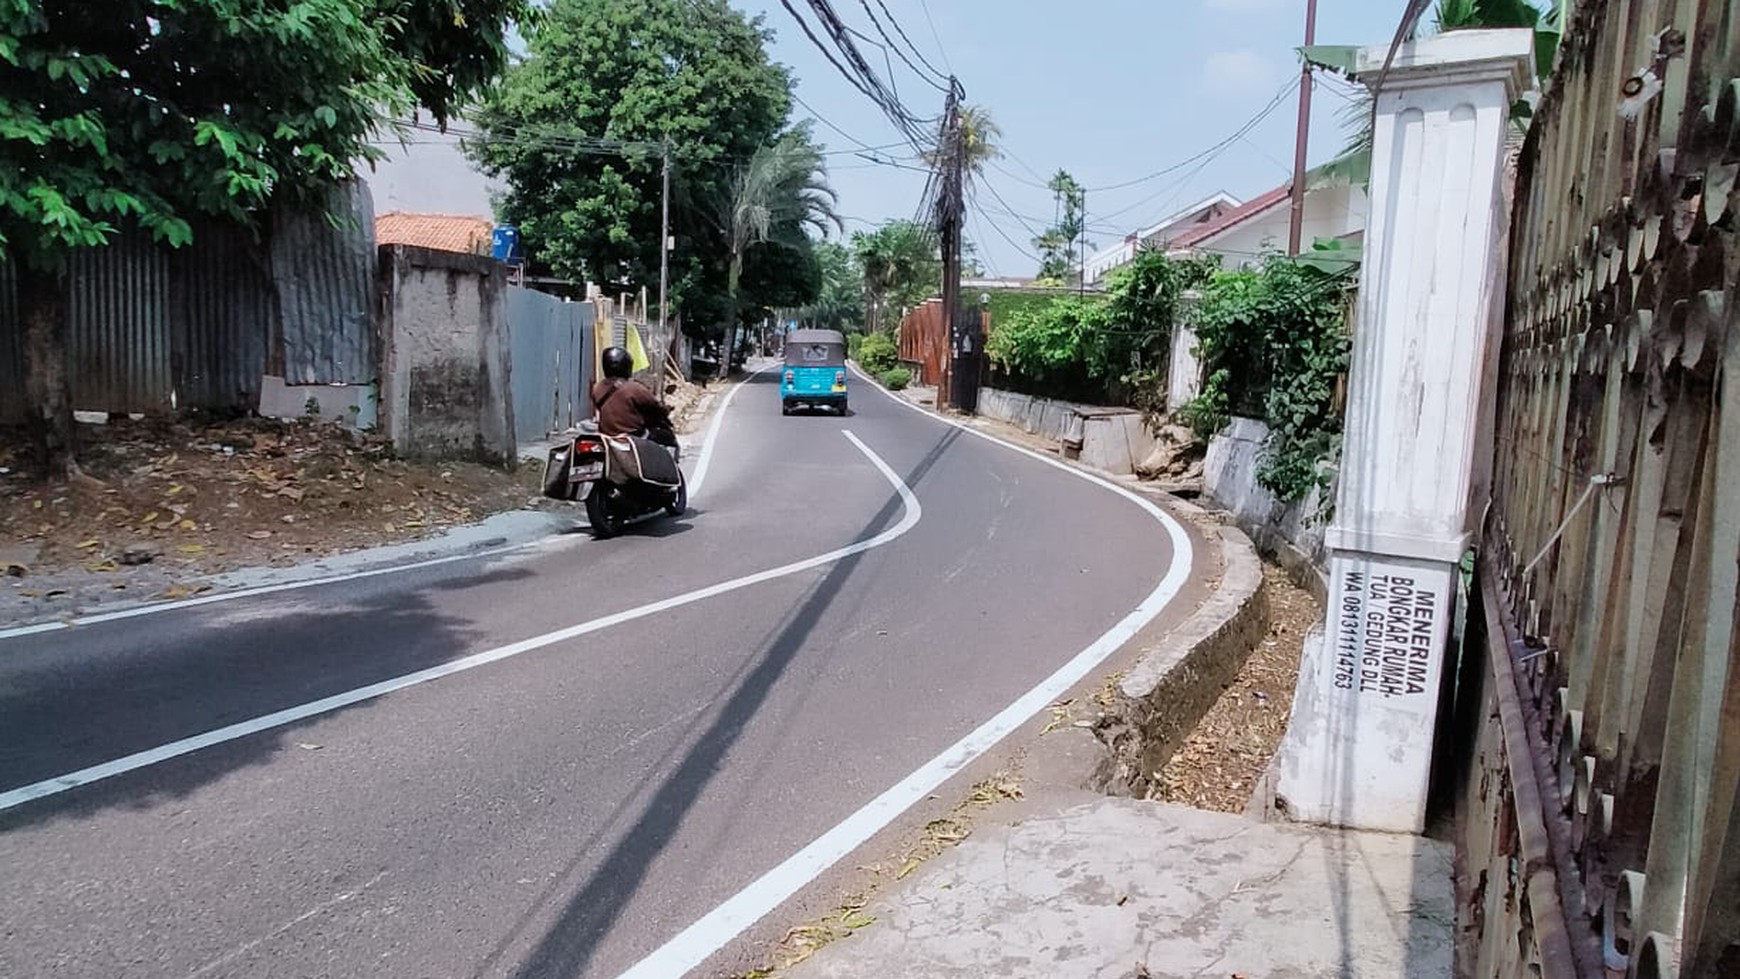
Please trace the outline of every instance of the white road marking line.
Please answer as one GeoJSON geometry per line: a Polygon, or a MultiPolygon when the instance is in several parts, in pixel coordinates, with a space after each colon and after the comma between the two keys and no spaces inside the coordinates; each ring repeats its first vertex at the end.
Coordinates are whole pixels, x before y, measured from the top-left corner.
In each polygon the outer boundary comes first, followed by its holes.
{"type": "Polygon", "coordinates": [[[79,616],[68,619],[0,630],[0,640],[97,624],[164,612],[324,585],[340,583],[499,555],[528,546],[524,543],[326,577],[307,579],[214,594],[201,597],[132,607],[110,612],[79,616]]]}
{"type": "MultiPolygon", "coordinates": [[[[546,538],[529,542],[324,577],[313,578],[223,592],[206,596],[137,606],[110,612],[76,616],[71,618],[16,627],[0,629],[0,641],[85,626],[283,592],[346,582],[439,566],[462,561],[487,558],[543,544],[546,538]]],[[[705,478],[725,412],[740,389],[759,372],[760,368],[734,386],[726,395],[710,424],[704,439],[694,478],[690,482],[690,498],[694,497],[705,478]]]]}
{"type": "Polygon", "coordinates": [[[691,501],[698,495],[710,470],[714,447],[727,410],[739,392],[757,375],[766,367],[762,367],[750,372],[747,376],[728,391],[710,423],[709,428],[696,464],[694,476],[689,480],[688,489],[691,501]]]}
{"type": "Polygon", "coordinates": [[[1055,467],[1127,498],[1162,524],[1173,546],[1173,562],[1155,588],[1134,610],[1050,676],[986,722],[730,898],[623,973],[618,979],[670,979],[685,975],[942,785],[948,778],[986,752],[1091,673],[1163,611],[1189,578],[1194,553],[1184,528],[1160,507],[1123,487],[946,418],[939,417],[885,391],[891,399],[936,420],[1055,467]]]}
{"type": "Polygon", "coordinates": [[[894,488],[904,507],[901,521],[873,537],[809,558],[730,580],[468,656],[453,661],[233,724],[69,773],[0,793],[0,811],[223,743],[282,726],[608,628],[634,620],[825,565],[883,546],[909,532],[922,518],[922,508],[915,494],[886,462],[849,430],[842,431],[894,488]]]}

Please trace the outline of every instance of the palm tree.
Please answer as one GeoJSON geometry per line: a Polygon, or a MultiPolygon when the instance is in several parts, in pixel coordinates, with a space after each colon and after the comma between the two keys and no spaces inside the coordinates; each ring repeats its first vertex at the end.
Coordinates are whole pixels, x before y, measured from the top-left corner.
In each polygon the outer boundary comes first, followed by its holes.
{"type": "Polygon", "coordinates": [[[812,125],[807,119],[757,150],[729,183],[727,196],[721,207],[721,220],[729,248],[727,289],[729,314],[721,367],[722,374],[728,374],[735,349],[737,321],[740,317],[739,290],[745,256],[751,248],[766,244],[796,248],[805,247],[807,231],[814,229],[825,238],[829,230],[843,227],[834,209],[838,198],[827,182],[825,157],[812,138],[812,125]]]}
{"type": "Polygon", "coordinates": [[[961,124],[963,132],[963,174],[966,185],[970,188],[977,177],[982,177],[985,166],[1003,155],[999,145],[1003,132],[985,108],[977,105],[965,104],[960,107],[961,124]]]}
{"type": "Polygon", "coordinates": [[[864,275],[864,286],[871,303],[871,322],[880,330],[891,305],[911,305],[923,299],[940,281],[941,265],[935,236],[928,227],[910,220],[890,221],[873,232],[854,235],[853,246],[864,275]]]}
{"type": "MultiPolygon", "coordinates": [[[[1003,156],[999,143],[1004,134],[987,109],[981,106],[963,103],[958,110],[962,132],[963,154],[962,166],[964,183],[970,188],[982,175],[987,164],[1003,156]]],[[[936,167],[941,161],[940,149],[923,152],[922,157],[929,166],[936,167]]]]}

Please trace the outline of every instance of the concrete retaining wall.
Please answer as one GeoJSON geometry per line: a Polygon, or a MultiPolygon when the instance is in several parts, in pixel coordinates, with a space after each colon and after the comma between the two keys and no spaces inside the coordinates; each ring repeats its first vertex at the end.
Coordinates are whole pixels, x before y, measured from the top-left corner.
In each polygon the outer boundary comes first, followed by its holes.
{"type": "Polygon", "coordinates": [[[979,393],[978,414],[1017,426],[1030,433],[1057,443],[1062,454],[1104,471],[1120,474],[1133,474],[1136,465],[1148,457],[1156,445],[1155,437],[1148,431],[1140,413],[1130,409],[1090,406],[985,387],[979,393]]]}
{"type": "Polygon", "coordinates": [[[383,357],[380,406],[383,427],[399,453],[412,458],[459,459],[505,464],[516,458],[505,303],[506,267],[485,257],[395,245],[382,247],[380,264],[381,330],[383,357]]]}
{"type": "Polygon", "coordinates": [[[1225,571],[1218,589],[1188,620],[1143,655],[1117,686],[1111,705],[1095,726],[1095,734],[1107,752],[1093,778],[1093,787],[1108,794],[1147,798],[1156,785],[1159,772],[1230,684],[1268,628],[1268,606],[1260,562],[1250,541],[1237,529],[1219,527],[1225,571]]]}
{"type": "Polygon", "coordinates": [[[1167,407],[1170,412],[1176,412],[1200,393],[1202,377],[1202,366],[1196,354],[1197,338],[1187,319],[1176,324],[1171,344],[1167,394],[1167,407]]]}
{"type": "Polygon", "coordinates": [[[1235,417],[1225,430],[1211,439],[1204,462],[1203,491],[1212,502],[1226,510],[1263,553],[1272,554],[1298,583],[1324,602],[1326,589],[1322,574],[1328,558],[1323,544],[1325,525],[1317,516],[1323,511],[1321,496],[1316,490],[1297,503],[1285,504],[1257,483],[1256,474],[1269,429],[1259,420],[1235,417]]]}

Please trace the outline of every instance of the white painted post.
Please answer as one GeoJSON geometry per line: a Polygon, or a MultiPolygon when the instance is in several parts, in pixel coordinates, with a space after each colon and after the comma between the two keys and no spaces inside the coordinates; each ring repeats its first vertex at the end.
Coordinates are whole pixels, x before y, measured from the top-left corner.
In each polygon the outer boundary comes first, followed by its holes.
{"type": "MultiPolygon", "coordinates": [[[[1308,639],[1290,730],[1281,748],[1278,794],[1287,814],[1301,821],[1400,832],[1422,831],[1457,566],[1471,538],[1470,493],[1476,466],[1478,415],[1484,392],[1494,381],[1484,369],[1499,326],[1492,301],[1500,280],[1503,149],[1511,104],[1532,77],[1533,32],[1527,30],[1455,31],[1403,45],[1378,89],[1371,169],[1370,200],[1336,514],[1326,536],[1331,584],[1326,626],[1308,639]]],[[[1374,88],[1389,51],[1386,45],[1360,51],[1359,78],[1374,88]]]]}

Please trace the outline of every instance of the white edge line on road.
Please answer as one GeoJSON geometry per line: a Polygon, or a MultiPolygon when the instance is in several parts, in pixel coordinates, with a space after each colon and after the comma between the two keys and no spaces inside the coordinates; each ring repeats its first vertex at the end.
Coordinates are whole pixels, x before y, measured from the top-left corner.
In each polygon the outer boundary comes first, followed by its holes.
{"type": "Polygon", "coordinates": [[[329,712],[644,617],[835,562],[880,547],[909,532],[922,518],[922,508],[915,494],[892,468],[848,429],[843,433],[869,460],[895,490],[903,504],[904,515],[897,524],[873,537],[817,556],[747,575],[475,654],[460,659],[219,728],[110,761],[0,793],[0,811],[196,751],[329,712]]]}
{"type": "Polygon", "coordinates": [[[689,480],[689,496],[692,501],[700,492],[710,469],[715,444],[728,408],[739,392],[758,374],[766,367],[752,371],[728,391],[711,421],[697,461],[693,478],[689,480]]]}
{"type": "MultiPolygon", "coordinates": [[[[423,569],[462,561],[487,558],[526,548],[538,541],[528,542],[359,571],[228,591],[201,597],[141,605],[115,611],[78,616],[67,619],[0,629],[0,641],[62,630],[230,601],[423,569]]],[[[728,391],[709,425],[690,487],[691,499],[698,492],[709,468],[714,446],[725,412],[740,389],[758,373],[759,368],[737,383],[728,391]]]]}
{"type": "Polygon", "coordinates": [[[623,973],[618,979],[668,979],[685,975],[888,825],[1091,673],[1163,611],[1189,578],[1194,552],[1183,526],[1156,504],[1116,484],[931,412],[884,391],[894,401],[936,420],[1062,470],[1127,498],[1162,524],[1173,547],[1173,562],[1155,588],[1135,609],[1050,676],[980,726],[730,898],[623,973]]]}

